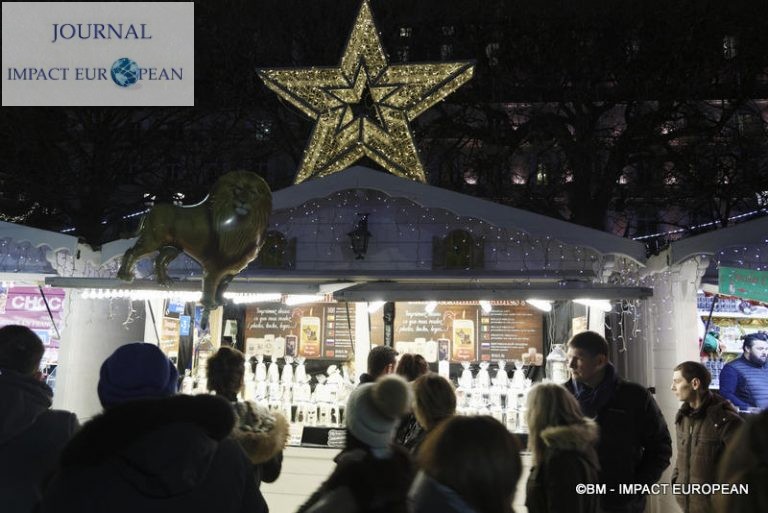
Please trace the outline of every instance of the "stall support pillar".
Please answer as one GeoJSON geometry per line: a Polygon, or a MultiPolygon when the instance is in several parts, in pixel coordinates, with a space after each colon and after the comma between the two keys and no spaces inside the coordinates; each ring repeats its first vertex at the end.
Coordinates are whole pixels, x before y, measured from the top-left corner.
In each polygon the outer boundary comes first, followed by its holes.
{"type": "Polygon", "coordinates": [[[81,291],[69,289],[66,312],[59,357],[56,388],[53,407],[75,412],[81,422],[101,412],[102,408],[97,395],[97,386],[101,364],[116,348],[127,343],[143,340],[144,328],[144,307],[142,302],[136,301],[132,303],[129,299],[83,299],[81,291]]]}
{"type": "MultiPolygon", "coordinates": [[[[645,278],[647,285],[652,286],[655,294],[646,301],[644,330],[646,335],[638,340],[643,342],[638,348],[638,354],[651,354],[651,360],[645,381],[636,377],[631,378],[641,383],[656,388],[656,399],[673,437],[673,448],[672,463],[676,457],[676,448],[674,442],[674,418],[681,404],[670,391],[670,386],[674,367],[684,361],[699,361],[696,298],[701,279],[709,263],[707,257],[698,257],[674,266],[666,266],[667,253],[663,253],[649,260],[648,267],[657,269],[645,278]]],[[[652,496],[647,510],[651,513],[666,511],[678,511],[674,495],[652,496]]],[[[662,477],[660,482],[669,482],[674,464],[673,462],[662,477]]]]}

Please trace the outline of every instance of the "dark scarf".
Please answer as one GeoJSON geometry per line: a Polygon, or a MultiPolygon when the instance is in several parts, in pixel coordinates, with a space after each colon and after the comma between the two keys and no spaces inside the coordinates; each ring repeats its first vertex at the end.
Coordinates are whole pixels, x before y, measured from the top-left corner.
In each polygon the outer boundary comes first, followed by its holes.
{"type": "Polygon", "coordinates": [[[610,362],[605,365],[605,374],[603,379],[597,387],[593,388],[572,378],[572,382],[574,390],[574,394],[580,405],[584,415],[594,419],[609,401],[612,396],[619,379],[614,366],[610,362]]]}

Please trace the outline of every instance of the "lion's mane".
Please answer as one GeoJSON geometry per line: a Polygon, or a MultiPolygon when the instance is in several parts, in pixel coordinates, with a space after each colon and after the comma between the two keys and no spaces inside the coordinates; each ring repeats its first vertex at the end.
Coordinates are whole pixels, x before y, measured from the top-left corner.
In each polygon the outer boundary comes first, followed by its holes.
{"type": "Polygon", "coordinates": [[[218,235],[218,251],[224,254],[242,256],[257,242],[257,248],[261,247],[272,207],[271,193],[266,183],[257,175],[243,170],[226,174],[216,182],[209,198],[211,203],[212,223],[211,231],[218,235]]]}

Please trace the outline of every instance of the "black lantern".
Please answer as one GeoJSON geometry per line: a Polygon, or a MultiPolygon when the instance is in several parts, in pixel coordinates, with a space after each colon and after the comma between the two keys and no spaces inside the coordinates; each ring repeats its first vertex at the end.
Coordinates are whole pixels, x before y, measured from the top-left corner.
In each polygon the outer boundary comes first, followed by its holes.
{"type": "Polygon", "coordinates": [[[368,230],[368,213],[359,213],[357,214],[360,218],[355,229],[348,233],[351,241],[351,248],[355,255],[356,259],[363,259],[367,251],[369,239],[370,239],[372,235],[368,230]]]}

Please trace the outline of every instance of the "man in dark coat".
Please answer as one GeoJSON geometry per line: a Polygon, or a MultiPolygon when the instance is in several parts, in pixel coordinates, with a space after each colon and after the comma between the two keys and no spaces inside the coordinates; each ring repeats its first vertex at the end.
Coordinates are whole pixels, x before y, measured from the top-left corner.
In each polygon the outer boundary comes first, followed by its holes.
{"type": "Polygon", "coordinates": [[[360,375],[360,384],[370,383],[375,382],[378,378],[395,371],[397,353],[392,347],[386,346],[375,346],[369,352],[367,360],[367,372],[360,375]]]}
{"type": "MultiPolygon", "coordinates": [[[[738,413],[731,403],[709,390],[711,375],[704,365],[697,362],[687,361],[675,366],[671,388],[676,397],[684,402],[676,416],[677,454],[676,464],[671,479],[673,483],[687,484],[696,483],[717,483],[717,467],[727,445],[743,422],[738,413]]],[[[712,496],[701,494],[677,494],[676,498],[684,513],[714,513],[712,496]]]]}
{"type": "Polygon", "coordinates": [[[53,391],[42,381],[42,375],[38,368],[44,351],[44,345],[34,332],[23,326],[9,325],[0,329],[0,510],[9,513],[26,513],[32,510],[41,497],[40,484],[54,469],[61,450],[78,428],[77,416],[70,412],[51,409],[53,391]]]}
{"type": "Polygon", "coordinates": [[[614,367],[608,360],[608,344],[602,336],[595,332],[587,331],[575,335],[568,343],[568,360],[573,378],[564,385],[578,400],[585,416],[595,418],[600,429],[600,438],[597,449],[600,466],[600,482],[606,484],[607,493],[600,498],[603,511],[613,513],[641,513],[645,507],[645,496],[641,494],[619,494],[619,484],[655,484],[669,465],[672,452],[671,437],[662,413],[649,391],[641,385],[624,380],[618,376],[614,367]]]}
{"type": "Polygon", "coordinates": [[[113,512],[140,513],[180,511],[189,512],[230,512],[267,513],[267,506],[255,483],[252,464],[237,442],[229,437],[235,422],[233,410],[225,400],[214,396],[174,396],[178,377],[175,367],[155,345],[136,343],[119,347],[101,366],[98,394],[105,412],[86,423],[63,451],[59,471],[46,490],[41,512],[113,512]]]}

